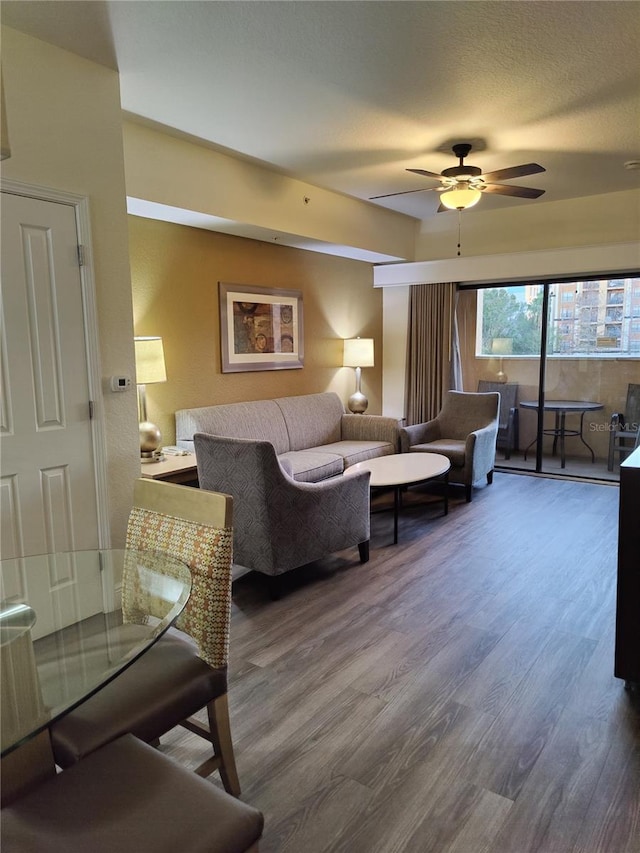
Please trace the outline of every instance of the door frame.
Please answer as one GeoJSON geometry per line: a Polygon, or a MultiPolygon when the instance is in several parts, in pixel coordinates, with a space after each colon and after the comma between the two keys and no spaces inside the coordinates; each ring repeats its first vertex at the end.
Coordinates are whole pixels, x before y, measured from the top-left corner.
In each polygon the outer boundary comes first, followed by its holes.
{"type": "Polygon", "coordinates": [[[107,449],[99,347],[99,334],[90,220],[89,201],[87,197],[61,190],[0,177],[0,192],[12,194],[49,202],[68,205],[74,209],[77,242],[83,249],[83,262],[79,265],[84,332],[84,342],[90,399],[93,403],[93,416],[90,421],[93,452],[93,462],[98,531],[98,546],[103,549],[110,547],[111,539],[108,502],[107,449]]]}

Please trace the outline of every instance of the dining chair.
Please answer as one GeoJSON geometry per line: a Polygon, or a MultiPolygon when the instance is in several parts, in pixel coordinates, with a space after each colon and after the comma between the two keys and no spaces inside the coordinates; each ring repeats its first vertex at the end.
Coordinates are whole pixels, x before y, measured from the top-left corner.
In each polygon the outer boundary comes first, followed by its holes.
{"type": "Polygon", "coordinates": [[[130,735],[124,735],[98,749],[77,764],[51,777],[2,809],[0,820],[0,839],[3,850],[19,853],[146,853],[257,853],[264,822],[262,813],[190,772],[175,761],[130,735]]]}
{"type": "MultiPolygon", "coordinates": [[[[131,554],[141,551],[172,555],[190,567],[192,584],[190,598],[175,625],[123,673],[50,727],[55,761],[65,769],[101,746],[129,732],[150,744],[179,724],[209,741],[215,753],[198,766],[195,772],[204,777],[218,769],[226,791],[236,796],[240,793],[230,728],[227,688],[231,595],[232,538],[232,499],[229,495],[141,478],[134,485],[134,505],[129,517],[126,544],[131,554]],[[206,707],[208,726],[193,716],[206,707]]],[[[135,582],[136,573],[127,571],[126,559],[123,580],[123,620],[134,623],[146,619],[153,608],[153,600],[143,597],[135,582]]]]}

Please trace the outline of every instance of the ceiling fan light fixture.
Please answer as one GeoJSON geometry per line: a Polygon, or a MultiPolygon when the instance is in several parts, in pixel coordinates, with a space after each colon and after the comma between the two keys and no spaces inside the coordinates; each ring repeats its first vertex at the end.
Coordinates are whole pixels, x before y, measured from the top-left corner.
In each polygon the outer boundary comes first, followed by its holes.
{"type": "Polygon", "coordinates": [[[440,203],[451,210],[462,210],[474,206],[480,199],[482,194],[480,190],[467,187],[460,187],[447,191],[440,196],[440,203]]]}

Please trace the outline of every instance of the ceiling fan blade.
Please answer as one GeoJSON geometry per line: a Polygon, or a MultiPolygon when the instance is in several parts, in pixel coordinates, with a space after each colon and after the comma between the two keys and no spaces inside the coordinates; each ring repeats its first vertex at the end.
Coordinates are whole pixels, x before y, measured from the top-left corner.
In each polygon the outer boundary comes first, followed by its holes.
{"type": "Polygon", "coordinates": [[[505,180],[513,178],[521,177],[546,171],[546,169],[538,164],[531,163],[491,172],[481,175],[483,180],[489,182],[505,180]]]}
{"type": "Polygon", "coordinates": [[[413,193],[431,191],[438,190],[442,188],[426,187],[414,190],[403,191],[386,194],[371,197],[367,200],[372,200],[413,193]]]}
{"type": "Polygon", "coordinates": [[[434,178],[438,180],[442,180],[442,175],[428,171],[420,169],[406,169],[406,171],[417,174],[427,177],[434,178]]]}
{"type": "Polygon", "coordinates": [[[528,198],[532,199],[537,198],[544,194],[545,190],[517,186],[493,184],[487,184],[482,191],[486,193],[500,194],[515,197],[528,198]]]}

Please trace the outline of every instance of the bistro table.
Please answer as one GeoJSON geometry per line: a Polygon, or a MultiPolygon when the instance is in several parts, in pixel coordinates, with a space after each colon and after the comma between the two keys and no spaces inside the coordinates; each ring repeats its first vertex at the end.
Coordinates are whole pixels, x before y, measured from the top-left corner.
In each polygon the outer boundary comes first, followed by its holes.
{"type": "MultiPolygon", "coordinates": [[[[553,436],[552,453],[555,457],[559,438],[560,445],[561,468],[564,469],[566,464],[565,437],[578,437],[591,453],[592,463],[595,462],[595,454],[591,447],[585,440],[583,434],[583,425],[585,413],[598,411],[604,408],[602,403],[590,401],[544,400],[544,411],[555,412],[554,428],[543,429],[543,434],[553,436]],[[566,429],[566,418],[568,414],[580,414],[579,429],[566,429]]],[[[526,409],[540,410],[538,401],[522,401],[519,406],[526,409]]],[[[537,441],[537,437],[525,448],[524,457],[526,461],[528,451],[537,441]]]]}
{"type": "Polygon", "coordinates": [[[0,561],[4,600],[0,601],[0,650],[2,669],[1,743],[3,786],[13,783],[12,774],[30,764],[30,743],[39,740],[37,764],[51,760],[50,768],[40,766],[34,773],[40,779],[55,770],[47,732],[50,725],[108,683],[152,646],[181,613],[189,597],[191,582],[188,566],[170,555],[158,552],[105,549],[101,550],[55,553],[0,561]],[[131,618],[123,618],[120,597],[126,597],[131,618]]]}

